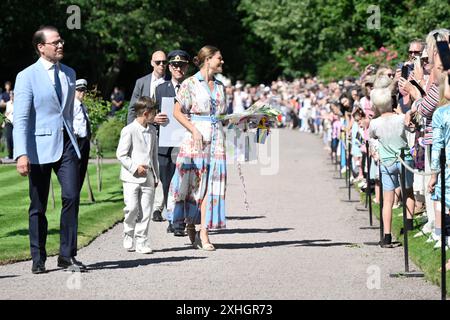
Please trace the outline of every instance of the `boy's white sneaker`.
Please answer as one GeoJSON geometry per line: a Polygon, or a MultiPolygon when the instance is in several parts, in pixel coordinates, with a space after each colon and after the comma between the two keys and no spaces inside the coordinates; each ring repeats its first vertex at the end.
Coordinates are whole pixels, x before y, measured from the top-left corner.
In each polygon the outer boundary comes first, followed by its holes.
{"type": "Polygon", "coordinates": [[[131,250],[133,246],[133,237],[129,236],[131,235],[125,234],[124,237],[123,241],[123,245],[124,249],[131,250]]]}
{"type": "Polygon", "coordinates": [[[137,253],[146,254],[151,254],[152,252],[152,250],[148,244],[147,241],[137,241],[136,244],[136,251],[137,253]]]}

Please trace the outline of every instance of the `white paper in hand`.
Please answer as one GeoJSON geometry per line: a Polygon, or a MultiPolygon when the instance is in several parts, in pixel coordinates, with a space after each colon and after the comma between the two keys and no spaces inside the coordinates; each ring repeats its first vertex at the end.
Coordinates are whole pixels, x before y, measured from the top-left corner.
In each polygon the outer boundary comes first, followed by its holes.
{"type": "Polygon", "coordinates": [[[159,147],[180,147],[182,141],[187,130],[175,119],[173,115],[174,105],[174,97],[163,97],[161,104],[161,113],[166,113],[168,120],[168,124],[164,126],[160,126],[159,137],[159,147]]]}

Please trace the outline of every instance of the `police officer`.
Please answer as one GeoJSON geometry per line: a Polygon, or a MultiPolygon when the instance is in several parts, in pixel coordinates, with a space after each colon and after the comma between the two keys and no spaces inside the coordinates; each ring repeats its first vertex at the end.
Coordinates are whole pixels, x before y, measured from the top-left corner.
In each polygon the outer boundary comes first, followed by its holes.
{"type": "MultiPolygon", "coordinates": [[[[162,97],[175,97],[182,82],[185,78],[189,66],[190,56],[186,51],[180,50],[173,50],[168,55],[169,67],[168,67],[171,74],[171,80],[165,81],[156,88],[155,95],[157,105],[161,108],[162,97]]],[[[167,203],[167,200],[170,183],[175,171],[175,163],[179,149],[175,147],[159,147],[158,152],[158,157],[160,173],[160,178],[163,190],[163,196],[157,193],[155,198],[154,215],[158,216],[158,213],[162,212],[167,203]]],[[[171,219],[173,217],[168,216],[169,224],[167,231],[169,233],[174,232],[174,235],[179,236],[184,236],[185,234],[184,230],[185,226],[172,226],[171,219]]]]}
{"type": "Polygon", "coordinates": [[[75,135],[76,136],[81,155],[81,159],[79,163],[80,173],[80,182],[79,187],[81,192],[88,165],[89,156],[90,150],[90,146],[91,130],[90,121],[88,116],[86,107],[83,102],[87,88],[87,81],[84,79],[80,79],[76,81],[76,88],[74,106],[74,114],[73,127],[75,135]]]}

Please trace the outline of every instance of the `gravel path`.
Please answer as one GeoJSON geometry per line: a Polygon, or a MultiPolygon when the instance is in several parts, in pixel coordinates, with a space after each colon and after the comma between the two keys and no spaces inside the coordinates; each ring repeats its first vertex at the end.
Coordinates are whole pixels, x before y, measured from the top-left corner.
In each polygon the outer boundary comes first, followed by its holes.
{"type": "Polygon", "coordinates": [[[229,166],[227,203],[228,229],[213,234],[211,238],[218,250],[210,253],[192,249],[188,244],[188,237],[178,238],[166,234],[166,223],[151,223],[151,238],[154,254],[148,255],[126,252],[121,247],[121,223],[97,239],[90,246],[79,251],[78,258],[93,269],[88,273],[72,274],[56,269],[56,257],[49,258],[46,265],[51,272],[41,275],[31,275],[31,261],[0,266],[0,299],[266,299],[440,299],[440,289],[423,279],[390,278],[389,273],[403,270],[403,248],[385,249],[363,243],[378,241],[378,230],[368,229],[367,213],[354,210],[358,204],[342,202],[347,196],[343,180],[333,179],[334,171],[318,137],[287,130],[277,131],[281,142],[279,172],[275,175],[260,175],[261,166],[246,164],[243,168],[250,209],[245,211],[243,192],[236,166],[229,166]]]}

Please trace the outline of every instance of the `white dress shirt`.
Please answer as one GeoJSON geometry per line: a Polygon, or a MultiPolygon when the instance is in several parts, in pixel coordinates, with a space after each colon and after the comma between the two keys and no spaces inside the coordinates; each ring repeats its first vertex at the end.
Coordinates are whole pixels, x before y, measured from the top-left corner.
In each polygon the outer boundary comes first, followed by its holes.
{"type": "Polygon", "coordinates": [[[150,92],[150,96],[151,98],[155,98],[155,95],[156,87],[160,84],[164,82],[164,77],[158,78],[157,79],[153,72],[151,76],[150,92]]]}
{"type": "Polygon", "coordinates": [[[75,97],[74,104],[74,114],[73,127],[75,135],[81,138],[85,138],[87,135],[87,122],[82,109],[83,107],[89,120],[89,118],[87,114],[87,112],[85,108],[80,101],[76,98],[75,97]]]}
{"type": "MultiPolygon", "coordinates": [[[[65,74],[61,69],[59,63],[57,63],[59,71],[60,72],[58,72],[61,84],[62,92],[61,101],[64,101],[65,97],[67,97],[68,87],[67,78],[65,74]]],[[[51,82],[55,87],[55,81],[54,72],[55,64],[52,63],[45,59],[41,57],[39,59],[48,73],[51,82]]]]}
{"type": "Polygon", "coordinates": [[[13,103],[10,99],[6,104],[6,108],[5,115],[7,119],[11,122],[12,125],[13,121],[13,103]]]}
{"type": "Polygon", "coordinates": [[[172,79],[171,81],[174,88],[176,95],[178,92],[179,88],[181,84],[177,82],[172,79]],[[177,87],[178,85],[178,89],[177,87]]]}

